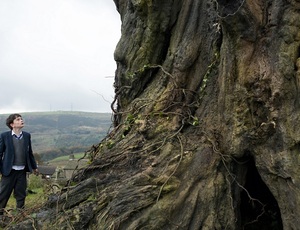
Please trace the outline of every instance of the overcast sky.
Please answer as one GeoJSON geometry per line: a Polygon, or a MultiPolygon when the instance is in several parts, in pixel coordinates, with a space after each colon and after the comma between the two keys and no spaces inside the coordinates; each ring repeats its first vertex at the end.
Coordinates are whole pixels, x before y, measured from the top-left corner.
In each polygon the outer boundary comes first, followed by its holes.
{"type": "Polygon", "coordinates": [[[120,18],[115,6],[113,0],[0,0],[0,90],[1,94],[0,103],[0,113],[43,111],[56,111],[60,110],[69,111],[110,112],[110,103],[113,99],[114,94],[113,85],[114,78],[109,76],[114,76],[116,65],[113,57],[113,53],[120,37],[120,18]]]}

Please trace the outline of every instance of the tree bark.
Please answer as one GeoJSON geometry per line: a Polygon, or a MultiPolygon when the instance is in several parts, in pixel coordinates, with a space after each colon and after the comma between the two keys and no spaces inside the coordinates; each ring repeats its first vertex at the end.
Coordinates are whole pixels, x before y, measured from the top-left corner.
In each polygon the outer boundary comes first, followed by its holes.
{"type": "MultiPolygon", "coordinates": [[[[122,20],[122,35],[115,52],[117,67],[115,79],[115,128],[95,149],[91,149],[92,163],[73,178],[72,182],[77,184],[58,196],[54,196],[38,214],[34,224],[42,229],[49,225],[59,229],[67,229],[71,226],[75,229],[286,229],[299,229],[300,201],[299,179],[300,149],[300,104],[299,99],[300,71],[300,0],[241,0],[237,1],[211,0],[198,1],[186,0],[114,0],[122,20]]],[[[32,217],[27,224],[32,224],[32,217]]]]}

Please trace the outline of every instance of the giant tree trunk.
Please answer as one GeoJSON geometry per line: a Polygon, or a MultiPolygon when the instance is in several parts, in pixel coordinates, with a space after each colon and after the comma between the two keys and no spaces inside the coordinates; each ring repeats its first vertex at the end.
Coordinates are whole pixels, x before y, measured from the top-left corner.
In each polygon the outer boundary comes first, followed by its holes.
{"type": "Polygon", "coordinates": [[[115,82],[116,91],[115,118],[115,129],[92,151],[93,163],[73,178],[76,185],[47,203],[44,210],[37,214],[35,225],[45,229],[51,224],[52,228],[97,229],[300,229],[300,102],[299,94],[300,72],[300,0],[244,0],[234,1],[214,0],[115,0],[122,22],[122,36],[115,52],[117,67],[115,82]]]}

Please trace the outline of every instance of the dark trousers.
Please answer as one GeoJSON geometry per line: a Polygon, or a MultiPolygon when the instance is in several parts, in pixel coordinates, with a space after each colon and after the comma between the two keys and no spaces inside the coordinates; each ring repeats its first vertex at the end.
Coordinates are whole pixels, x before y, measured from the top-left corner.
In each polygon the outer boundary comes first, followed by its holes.
{"type": "Polygon", "coordinates": [[[27,184],[26,174],[25,170],[12,170],[10,174],[7,176],[2,176],[0,188],[0,215],[3,215],[3,212],[12,193],[13,190],[14,192],[14,196],[16,200],[16,207],[20,209],[24,207],[26,194],[27,184]]]}

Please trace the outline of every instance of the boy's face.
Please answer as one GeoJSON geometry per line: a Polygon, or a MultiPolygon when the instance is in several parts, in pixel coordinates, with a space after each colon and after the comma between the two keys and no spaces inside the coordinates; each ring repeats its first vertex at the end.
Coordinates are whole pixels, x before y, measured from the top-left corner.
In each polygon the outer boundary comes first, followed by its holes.
{"type": "Polygon", "coordinates": [[[24,122],[22,118],[23,117],[17,117],[12,121],[14,122],[10,124],[13,129],[20,129],[24,127],[24,122]]]}

